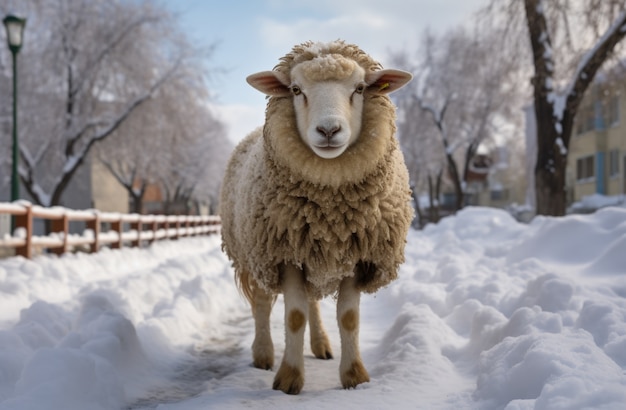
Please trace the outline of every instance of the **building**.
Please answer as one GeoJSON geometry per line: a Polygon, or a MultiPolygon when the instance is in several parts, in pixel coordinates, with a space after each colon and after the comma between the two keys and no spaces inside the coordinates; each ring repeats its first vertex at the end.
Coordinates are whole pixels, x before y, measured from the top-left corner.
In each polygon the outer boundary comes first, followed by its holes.
{"type": "Polygon", "coordinates": [[[106,168],[98,159],[93,156],[90,162],[91,198],[92,200],[91,207],[104,212],[110,212],[129,213],[129,195],[126,189],[106,168]]]}
{"type": "Polygon", "coordinates": [[[568,157],[567,179],[568,199],[570,203],[580,201],[583,197],[598,194],[609,196],[622,195],[626,193],[626,122],[622,119],[626,118],[626,106],[623,102],[623,97],[626,93],[626,83],[623,76],[621,81],[611,81],[605,78],[595,81],[588,89],[578,110],[570,143],[568,157]]]}
{"type": "Polygon", "coordinates": [[[502,208],[506,208],[513,204],[521,205],[525,203],[526,192],[525,187],[526,183],[523,169],[519,160],[515,161],[507,146],[497,146],[489,153],[476,155],[469,165],[466,177],[466,201],[468,205],[475,205],[502,208]]]}

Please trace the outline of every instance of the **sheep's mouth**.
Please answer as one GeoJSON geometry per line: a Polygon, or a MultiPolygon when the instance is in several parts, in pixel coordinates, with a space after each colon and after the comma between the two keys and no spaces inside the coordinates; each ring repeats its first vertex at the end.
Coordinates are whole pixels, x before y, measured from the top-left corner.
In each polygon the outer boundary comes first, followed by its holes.
{"type": "Polygon", "coordinates": [[[323,144],[325,145],[312,145],[311,147],[315,153],[322,158],[326,159],[330,159],[335,158],[339,156],[344,152],[347,147],[347,144],[339,145],[323,144]]]}
{"type": "Polygon", "coordinates": [[[328,151],[332,151],[338,149],[343,148],[345,144],[340,144],[334,145],[330,144],[327,144],[323,145],[315,145],[316,148],[321,150],[328,151]]]}

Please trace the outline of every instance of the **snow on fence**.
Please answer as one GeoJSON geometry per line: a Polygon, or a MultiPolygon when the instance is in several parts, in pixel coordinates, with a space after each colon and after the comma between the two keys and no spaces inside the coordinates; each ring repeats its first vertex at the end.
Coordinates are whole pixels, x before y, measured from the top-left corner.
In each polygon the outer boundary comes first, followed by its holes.
{"type": "Polygon", "coordinates": [[[96,210],[73,210],[61,207],[45,208],[22,200],[11,203],[0,203],[0,215],[15,216],[15,230],[12,234],[6,234],[0,237],[0,248],[15,248],[17,254],[31,259],[36,249],[48,249],[56,255],[78,249],[83,249],[90,252],[96,252],[103,246],[114,248],[120,248],[125,245],[136,246],[162,239],[176,239],[180,237],[212,234],[220,231],[220,216],[148,215],[113,213],[107,213],[96,210]],[[50,235],[34,235],[34,219],[49,221],[50,235]],[[81,234],[70,234],[70,222],[83,222],[86,226],[81,234]]]}

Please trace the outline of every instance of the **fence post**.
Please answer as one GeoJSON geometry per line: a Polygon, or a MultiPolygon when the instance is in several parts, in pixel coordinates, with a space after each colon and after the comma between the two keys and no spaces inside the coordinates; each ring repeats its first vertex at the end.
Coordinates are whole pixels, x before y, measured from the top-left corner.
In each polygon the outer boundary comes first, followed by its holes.
{"type": "Polygon", "coordinates": [[[86,227],[92,230],[94,236],[93,243],[90,244],[90,253],[94,253],[98,252],[100,244],[99,243],[99,237],[101,228],[100,223],[100,217],[98,212],[94,212],[94,219],[86,222],[86,227]]]}
{"type": "Polygon", "coordinates": [[[157,239],[157,232],[159,229],[159,224],[156,218],[156,216],[151,223],[151,229],[153,234],[152,239],[150,242],[151,243],[155,242],[157,239]]]}
{"type": "Polygon", "coordinates": [[[118,235],[118,239],[116,242],[112,242],[111,244],[111,248],[114,249],[120,249],[122,246],[122,223],[121,218],[116,221],[111,222],[111,230],[112,230],[116,231],[118,235]]]}
{"type": "Polygon", "coordinates": [[[137,234],[137,238],[136,239],[131,241],[131,246],[136,247],[140,247],[141,241],[141,237],[142,225],[141,218],[139,218],[137,222],[131,222],[130,224],[130,228],[131,230],[135,230],[137,234]]]}
{"type": "Polygon", "coordinates": [[[184,219],[185,230],[185,234],[186,236],[190,236],[190,226],[191,228],[189,216],[185,216],[184,219]]]}
{"type": "Polygon", "coordinates": [[[178,217],[176,217],[175,224],[175,232],[176,232],[173,238],[174,239],[179,239],[181,235],[180,229],[181,227],[180,218],[178,217]]]}
{"type": "Polygon", "coordinates": [[[63,214],[61,219],[55,219],[51,220],[51,232],[61,232],[63,235],[63,243],[61,247],[52,248],[51,251],[57,255],[61,255],[69,250],[68,249],[69,221],[66,213],[63,214]]]}
{"type": "Polygon", "coordinates": [[[25,204],[26,212],[24,215],[16,215],[15,217],[16,227],[21,227],[26,230],[25,245],[16,248],[16,254],[24,257],[28,259],[32,259],[32,247],[33,225],[32,206],[29,204],[25,204]]]}

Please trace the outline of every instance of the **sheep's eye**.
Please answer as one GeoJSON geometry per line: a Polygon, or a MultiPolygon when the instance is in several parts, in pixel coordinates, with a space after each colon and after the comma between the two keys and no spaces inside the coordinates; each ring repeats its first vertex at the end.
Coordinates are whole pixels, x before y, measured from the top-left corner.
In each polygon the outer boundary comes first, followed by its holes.
{"type": "Polygon", "coordinates": [[[363,84],[358,84],[355,90],[356,93],[361,94],[363,93],[365,89],[365,85],[363,84]]]}
{"type": "Polygon", "coordinates": [[[297,86],[292,86],[291,88],[291,92],[296,96],[301,94],[301,89],[297,86]]]}

